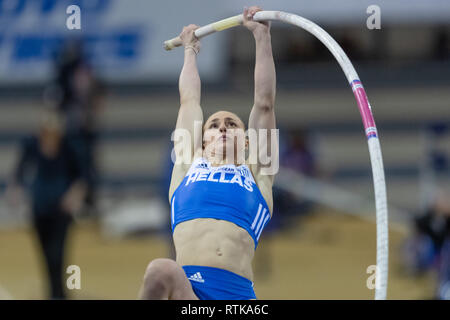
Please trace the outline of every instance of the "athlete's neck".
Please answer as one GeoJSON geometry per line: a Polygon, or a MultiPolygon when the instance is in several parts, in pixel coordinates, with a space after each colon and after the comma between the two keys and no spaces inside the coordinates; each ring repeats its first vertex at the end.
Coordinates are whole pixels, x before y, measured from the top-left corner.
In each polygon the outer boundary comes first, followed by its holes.
{"type": "Polygon", "coordinates": [[[238,166],[243,164],[246,162],[241,162],[235,161],[238,159],[233,158],[229,159],[228,157],[221,158],[223,157],[209,156],[203,155],[208,161],[211,165],[212,166],[216,167],[218,166],[229,165],[233,165],[238,166]]]}

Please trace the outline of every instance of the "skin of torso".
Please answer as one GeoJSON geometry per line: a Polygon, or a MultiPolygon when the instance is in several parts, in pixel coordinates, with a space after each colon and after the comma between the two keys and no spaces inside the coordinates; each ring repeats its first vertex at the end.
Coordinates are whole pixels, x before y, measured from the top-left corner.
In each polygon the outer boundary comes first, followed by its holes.
{"type": "MultiPolygon", "coordinates": [[[[199,218],[183,222],[177,225],[173,234],[173,238],[176,251],[176,262],[181,265],[197,265],[206,266],[224,269],[233,272],[253,281],[252,261],[254,256],[255,249],[253,239],[246,230],[229,221],[207,218],[199,218]]],[[[271,212],[273,204],[271,183],[270,185],[263,180],[267,177],[253,174],[252,166],[249,166],[255,179],[255,181],[271,212]]],[[[176,171],[172,177],[172,183],[176,180],[182,179],[182,176],[175,180],[176,171]]],[[[179,184],[171,190],[169,195],[171,199],[174,190],[179,184]]]]}

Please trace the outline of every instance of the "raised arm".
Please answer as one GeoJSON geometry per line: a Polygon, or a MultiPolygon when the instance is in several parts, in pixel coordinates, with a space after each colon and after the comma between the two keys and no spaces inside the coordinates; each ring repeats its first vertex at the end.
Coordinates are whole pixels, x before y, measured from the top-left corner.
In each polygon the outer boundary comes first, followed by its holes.
{"type": "Polygon", "coordinates": [[[196,133],[196,125],[200,127],[203,121],[203,114],[200,106],[201,94],[201,83],[198,71],[196,57],[200,50],[200,44],[199,40],[195,38],[194,31],[199,27],[192,24],[184,28],[180,36],[183,42],[184,48],[184,64],[179,79],[180,106],[176,126],[177,131],[179,131],[182,137],[179,141],[175,141],[175,150],[177,157],[183,157],[183,166],[188,167],[189,163],[184,163],[193,158],[195,152],[194,147],[199,148],[201,147],[201,131],[196,133]],[[184,134],[189,133],[189,140],[184,134]],[[195,138],[200,141],[194,141],[195,138]]]}
{"type": "MultiPolygon", "coordinates": [[[[260,142],[258,146],[259,156],[258,155],[257,173],[262,173],[261,168],[265,166],[278,167],[278,148],[276,135],[271,134],[271,129],[276,129],[276,125],[274,109],[276,90],[276,77],[274,61],[272,51],[270,29],[270,22],[258,22],[252,21],[254,14],[262,9],[258,7],[251,7],[248,9],[244,9],[244,26],[248,28],[253,34],[255,41],[256,48],[255,57],[255,66],[254,79],[255,83],[254,94],[254,104],[251,111],[249,121],[249,129],[267,129],[267,144],[262,140],[258,139],[260,142]],[[270,156],[270,164],[262,164],[260,161],[266,153],[270,156]]],[[[273,170],[267,170],[271,179],[272,183],[274,174],[273,170]]]]}
{"type": "Polygon", "coordinates": [[[189,106],[193,104],[200,105],[201,91],[201,84],[197,66],[196,57],[200,50],[200,44],[199,40],[195,38],[194,31],[199,27],[192,24],[183,28],[180,38],[182,39],[185,51],[183,68],[180,74],[179,81],[180,103],[182,107],[187,105],[189,106]]]}
{"type": "Polygon", "coordinates": [[[201,83],[198,71],[196,57],[200,50],[200,41],[195,37],[194,32],[198,27],[192,24],[184,28],[180,36],[183,42],[184,49],[184,64],[179,79],[180,106],[176,124],[176,129],[173,136],[174,146],[177,162],[174,167],[169,194],[170,198],[174,190],[180,183],[189,168],[194,156],[201,153],[203,112],[200,106],[201,92],[201,83]]]}

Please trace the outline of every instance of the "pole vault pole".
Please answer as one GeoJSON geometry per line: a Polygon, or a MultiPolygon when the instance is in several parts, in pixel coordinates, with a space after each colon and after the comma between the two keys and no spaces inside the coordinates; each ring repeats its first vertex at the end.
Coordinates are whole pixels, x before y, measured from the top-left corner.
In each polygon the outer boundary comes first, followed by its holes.
{"type": "MultiPolygon", "coordinates": [[[[297,15],[280,11],[258,11],[253,18],[254,21],[266,21],[271,20],[283,22],[297,26],[309,32],[318,38],[330,51],[336,59],[342,68],[355,96],[362,119],[368,143],[373,177],[375,195],[376,211],[377,239],[377,266],[375,296],[376,300],[386,300],[388,273],[388,211],[385,179],[381,149],[377,130],[368,99],[365,91],[357,73],[349,59],[337,42],[323,29],[311,21],[297,15]]],[[[242,14],[225,19],[203,26],[195,30],[195,36],[199,39],[213,33],[227,29],[242,24],[243,18],[242,14]]],[[[177,37],[164,42],[164,49],[169,50],[182,45],[181,39],[177,37]]]]}

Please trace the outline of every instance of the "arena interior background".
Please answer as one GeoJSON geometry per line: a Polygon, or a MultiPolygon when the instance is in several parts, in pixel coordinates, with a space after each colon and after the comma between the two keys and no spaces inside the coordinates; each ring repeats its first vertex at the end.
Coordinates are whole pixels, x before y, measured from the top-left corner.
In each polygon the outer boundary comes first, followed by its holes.
{"type": "MultiPolygon", "coordinates": [[[[97,75],[105,84],[106,94],[99,120],[100,137],[97,150],[100,177],[98,212],[91,216],[80,215],[70,234],[66,265],[79,265],[82,273],[81,289],[68,292],[73,299],[136,299],[146,264],[157,257],[174,257],[168,229],[168,202],[163,193],[171,147],[170,134],[174,127],[179,104],[177,82],[182,63],[182,50],[164,52],[162,42],[178,34],[183,26],[192,23],[203,25],[241,12],[244,5],[253,5],[239,0],[222,2],[202,1],[153,2],[141,0],[67,1],[42,1],[0,1],[0,298],[25,299],[44,299],[46,284],[34,235],[30,227],[28,203],[12,208],[3,196],[18,156],[18,144],[21,138],[35,130],[40,113],[52,103],[47,97],[54,74],[53,56],[67,39],[80,38],[97,75]],[[67,30],[65,10],[70,3],[81,6],[82,30],[67,30]]],[[[255,259],[255,292],[260,299],[372,299],[374,292],[366,287],[367,267],[376,263],[376,231],[371,170],[366,140],[354,98],[342,72],[332,56],[315,38],[297,28],[274,23],[272,27],[272,41],[277,72],[276,114],[281,139],[300,132],[306,134],[318,169],[311,183],[302,183],[294,192],[310,202],[309,210],[289,217],[289,223],[264,234],[255,259]]],[[[419,299],[432,297],[436,279],[431,272],[417,279],[408,274],[402,262],[402,246],[411,229],[411,218],[422,209],[433,185],[450,190],[449,167],[445,167],[429,182],[426,161],[431,143],[448,158],[450,154],[450,133],[434,136],[430,127],[450,124],[450,5],[445,1],[342,1],[322,0],[314,3],[286,1],[257,1],[264,9],[292,12],[318,23],[334,37],[348,55],[364,83],[379,131],[385,167],[390,215],[390,259],[388,299],[419,299]],[[381,29],[369,30],[366,25],[368,5],[377,4],[381,10],[381,29]]],[[[207,115],[224,108],[235,112],[244,119],[248,119],[253,96],[254,45],[250,33],[241,26],[204,39],[198,59],[202,85],[202,107],[207,115]]],[[[277,181],[281,187],[298,182],[294,176],[292,181],[277,181]]]]}

